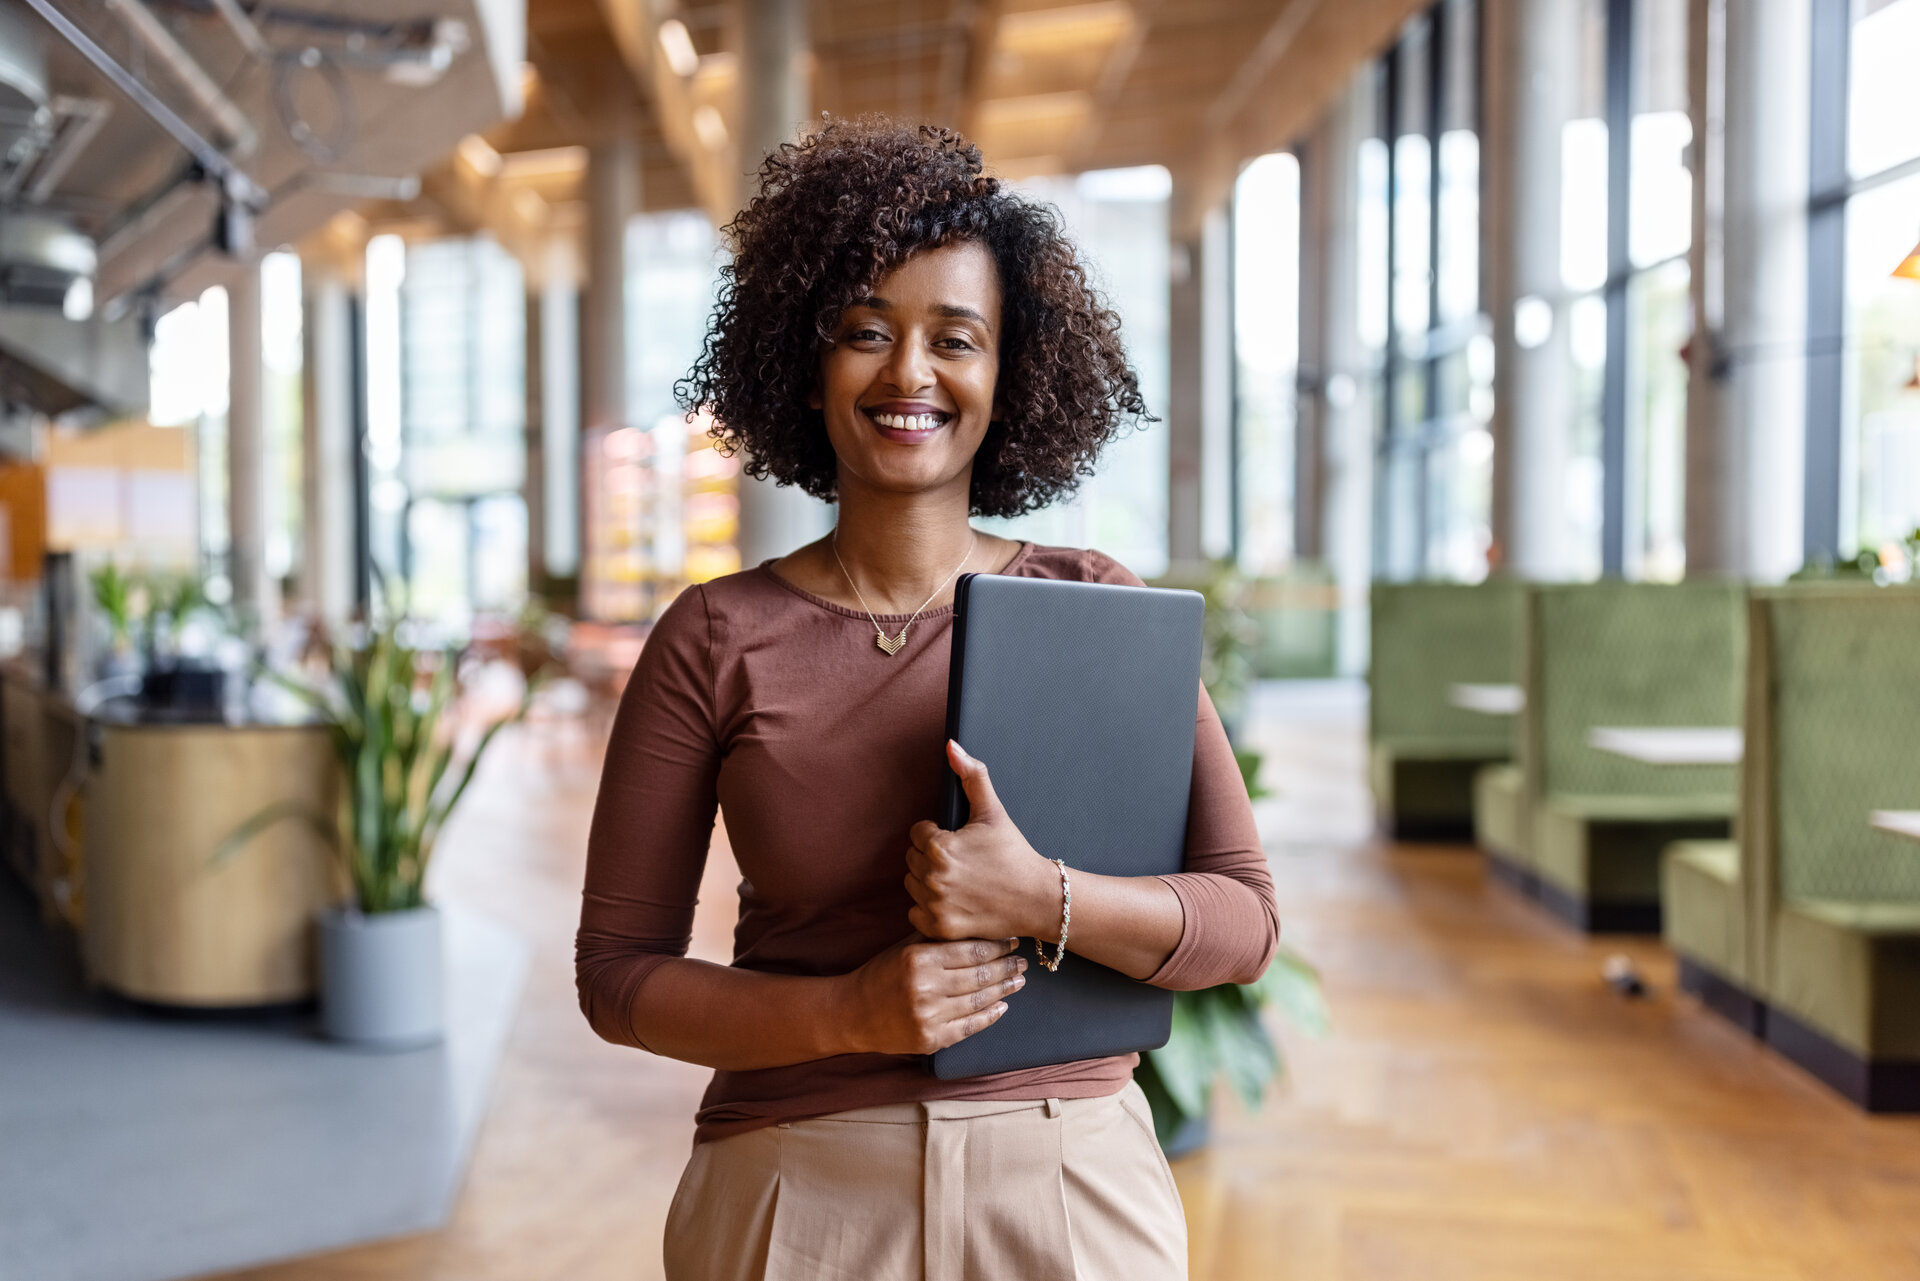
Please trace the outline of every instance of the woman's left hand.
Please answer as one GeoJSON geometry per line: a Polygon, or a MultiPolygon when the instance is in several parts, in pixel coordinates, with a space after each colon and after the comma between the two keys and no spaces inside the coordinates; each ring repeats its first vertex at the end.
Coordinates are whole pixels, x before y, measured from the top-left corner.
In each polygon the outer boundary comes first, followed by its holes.
{"type": "Polygon", "coordinates": [[[947,754],[967,796],[971,815],[959,831],[948,831],[927,820],[911,828],[905,884],[916,905],[908,911],[910,925],[928,938],[939,940],[1021,937],[1057,939],[1062,907],[1061,882],[1056,868],[1032,848],[997,800],[986,766],[949,740],[947,754]]]}

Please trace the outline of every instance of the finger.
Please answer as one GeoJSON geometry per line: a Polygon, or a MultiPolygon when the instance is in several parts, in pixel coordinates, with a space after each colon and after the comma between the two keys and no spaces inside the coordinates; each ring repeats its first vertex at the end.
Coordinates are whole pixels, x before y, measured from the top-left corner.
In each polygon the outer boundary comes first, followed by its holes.
{"type": "Polygon", "coordinates": [[[917,903],[908,912],[908,922],[916,931],[919,937],[928,941],[936,940],[937,923],[929,910],[917,903]]]}
{"type": "Polygon", "coordinates": [[[1027,961],[1017,956],[1009,955],[968,969],[948,971],[946,994],[963,999],[974,999],[976,1008],[1024,986],[1027,961]]]}
{"type": "Polygon", "coordinates": [[[1007,1002],[1001,1001],[984,1010],[966,1014],[947,1023],[942,1030],[940,1041],[943,1048],[978,1033],[999,1020],[1007,1011],[1007,1002]]]}
{"type": "Polygon", "coordinates": [[[1014,951],[1020,942],[1017,938],[991,939],[963,939],[943,945],[938,956],[944,969],[965,969],[997,959],[1014,951]]]}
{"type": "Polygon", "coordinates": [[[925,850],[930,839],[936,834],[943,830],[937,824],[930,820],[923,820],[913,825],[909,833],[909,838],[912,846],[918,849],[925,850]]]}
{"type": "Polygon", "coordinates": [[[931,860],[924,850],[910,846],[905,856],[906,865],[910,873],[914,876],[925,880],[928,876],[932,867],[931,860]]]}
{"type": "Polygon", "coordinates": [[[954,739],[948,741],[949,762],[960,780],[969,803],[970,814],[969,825],[996,820],[1003,812],[993,788],[986,765],[966,753],[954,739]]]}

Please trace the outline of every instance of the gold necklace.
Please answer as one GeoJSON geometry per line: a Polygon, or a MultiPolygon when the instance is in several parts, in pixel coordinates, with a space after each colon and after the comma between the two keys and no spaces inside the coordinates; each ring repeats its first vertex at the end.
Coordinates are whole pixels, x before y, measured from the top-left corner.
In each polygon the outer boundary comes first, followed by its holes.
{"type": "Polygon", "coordinates": [[[837,551],[837,525],[832,534],[830,546],[844,577],[856,594],[876,630],[876,646],[890,656],[895,655],[905,645],[909,629],[919,616],[959,572],[977,550],[978,534],[974,530],[968,552],[913,615],[907,621],[896,636],[889,636],[879,624],[837,551]]]}

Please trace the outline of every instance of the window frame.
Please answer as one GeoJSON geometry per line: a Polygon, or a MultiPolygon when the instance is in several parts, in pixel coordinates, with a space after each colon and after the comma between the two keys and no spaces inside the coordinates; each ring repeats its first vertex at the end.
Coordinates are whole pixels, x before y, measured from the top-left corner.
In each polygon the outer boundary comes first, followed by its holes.
{"type": "Polygon", "coordinates": [[[1812,0],[1810,41],[1809,196],[1807,210],[1807,351],[1803,549],[1808,564],[1833,564],[1842,558],[1858,532],[1842,525],[1848,509],[1846,360],[1853,335],[1848,314],[1846,229],[1849,204],[1854,197],[1920,173],[1920,154],[1856,177],[1850,169],[1851,47],[1855,17],[1853,0],[1812,0]]]}

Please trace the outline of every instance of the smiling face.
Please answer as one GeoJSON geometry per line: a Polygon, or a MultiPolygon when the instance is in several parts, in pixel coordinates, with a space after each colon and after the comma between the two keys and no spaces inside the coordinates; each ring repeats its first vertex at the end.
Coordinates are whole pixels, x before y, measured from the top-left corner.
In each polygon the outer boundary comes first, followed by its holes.
{"type": "Polygon", "coordinates": [[[838,461],[839,491],[844,497],[853,485],[898,494],[925,492],[969,483],[973,459],[994,416],[1003,291],[992,255],[978,243],[965,242],[917,253],[876,283],[868,297],[857,300],[843,312],[831,344],[822,353],[814,407],[820,409],[838,461]]]}

